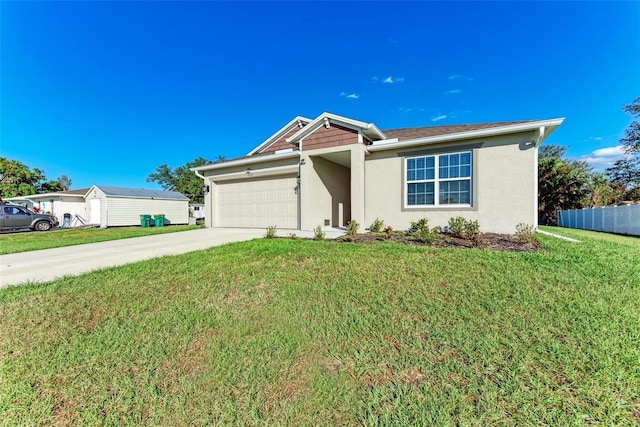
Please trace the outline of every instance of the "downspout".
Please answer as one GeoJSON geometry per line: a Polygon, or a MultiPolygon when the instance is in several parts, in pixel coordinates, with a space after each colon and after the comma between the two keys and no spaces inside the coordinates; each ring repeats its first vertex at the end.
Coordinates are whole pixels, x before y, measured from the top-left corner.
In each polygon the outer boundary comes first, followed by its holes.
{"type": "Polygon", "coordinates": [[[534,220],[534,227],[537,231],[539,224],[539,186],[538,163],[538,148],[544,138],[545,132],[545,126],[541,126],[535,131],[534,148],[534,214],[533,218],[534,220]]]}

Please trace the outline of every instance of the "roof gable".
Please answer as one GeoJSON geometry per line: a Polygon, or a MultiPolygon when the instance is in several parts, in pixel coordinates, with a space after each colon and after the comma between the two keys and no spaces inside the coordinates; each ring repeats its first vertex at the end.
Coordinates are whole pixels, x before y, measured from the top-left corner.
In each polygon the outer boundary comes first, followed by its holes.
{"type": "Polygon", "coordinates": [[[323,126],[327,129],[332,124],[343,126],[343,127],[355,130],[364,135],[369,139],[372,140],[386,139],[385,134],[380,131],[373,123],[367,123],[326,112],[323,113],[291,137],[286,139],[287,142],[292,143],[298,142],[305,138],[323,126]]]}
{"type": "Polygon", "coordinates": [[[291,136],[307,125],[312,120],[301,116],[297,116],[271,136],[247,154],[246,156],[250,156],[258,154],[265,154],[274,152],[281,149],[292,148],[294,147],[288,143],[287,138],[291,136]]]}

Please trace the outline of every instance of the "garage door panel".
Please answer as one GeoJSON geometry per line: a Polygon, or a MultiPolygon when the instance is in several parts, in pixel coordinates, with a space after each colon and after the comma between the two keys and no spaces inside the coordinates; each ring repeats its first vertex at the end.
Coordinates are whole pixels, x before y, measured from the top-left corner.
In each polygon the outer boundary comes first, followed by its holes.
{"type": "Polygon", "coordinates": [[[250,180],[220,183],[217,186],[217,201],[218,225],[225,227],[256,227],[263,228],[274,225],[279,228],[297,228],[297,211],[296,176],[288,176],[284,177],[275,177],[258,180],[250,180]]]}

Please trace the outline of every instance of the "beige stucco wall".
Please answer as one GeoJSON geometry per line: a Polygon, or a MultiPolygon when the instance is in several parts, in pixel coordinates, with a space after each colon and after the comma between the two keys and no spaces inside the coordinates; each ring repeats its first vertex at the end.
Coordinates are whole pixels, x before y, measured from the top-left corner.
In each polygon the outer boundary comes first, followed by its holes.
{"type": "Polygon", "coordinates": [[[471,220],[478,220],[482,232],[514,233],[517,223],[537,225],[537,204],[536,195],[537,173],[537,149],[533,145],[533,131],[520,134],[465,141],[455,144],[437,145],[373,152],[366,156],[365,171],[365,219],[362,228],[368,227],[377,217],[396,229],[408,229],[411,222],[424,217],[428,218],[431,226],[446,226],[450,217],[461,216],[471,220]],[[473,206],[469,208],[409,208],[404,206],[404,157],[422,154],[441,154],[470,150],[473,158],[473,206]]]}
{"type": "Polygon", "coordinates": [[[336,227],[343,226],[350,218],[350,169],[325,159],[319,156],[309,156],[305,158],[304,172],[300,181],[305,183],[302,191],[303,207],[303,218],[302,229],[312,229],[319,225],[325,227],[325,220],[329,220],[329,226],[336,227]],[[339,222],[339,208],[342,204],[343,224],[339,222]]]}

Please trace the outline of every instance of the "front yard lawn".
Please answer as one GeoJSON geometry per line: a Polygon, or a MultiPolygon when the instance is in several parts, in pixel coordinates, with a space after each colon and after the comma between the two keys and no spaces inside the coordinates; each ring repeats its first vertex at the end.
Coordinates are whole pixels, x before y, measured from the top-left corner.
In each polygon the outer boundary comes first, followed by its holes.
{"type": "Polygon", "coordinates": [[[145,228],[139,227],[115,227],[103,229],[99,228],[79,229],[60,229],[47,232],[21,232],[0,234],[0,254],[8,254],[75,245],[144,236],[154,234],[159,234],[183,231],[200,228],[200,226],[196,226],[176,225],[178,226],[156,227],[145,228]]]}
{"type": "Polygon", "coordinates": [[[28,285],[0,290],[0,425],[457,425],[635,425],[640,419],[640,239],[572,230],[552,230],[584,241],[577,244],[541,236],[542,250],[530,253],[406,246],[387,242],[369,245],[277,239],[262,239],[118,267],[40,285],[28,285]]]}

